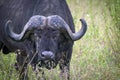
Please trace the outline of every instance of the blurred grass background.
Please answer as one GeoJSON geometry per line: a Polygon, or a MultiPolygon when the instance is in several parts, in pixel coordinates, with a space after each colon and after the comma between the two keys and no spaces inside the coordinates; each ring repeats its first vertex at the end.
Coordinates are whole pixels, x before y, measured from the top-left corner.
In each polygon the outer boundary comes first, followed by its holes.
{"type": "MultiPolygon", "coordinates": [[[[72,70],[70,72],[71,76],[71,80],[120,80],[120,0],[67,0],[69,7],[73,16],[74,21],[76,30],[77,31],[80,29],[81,25],[80,21],[79,20],[80,18],[84,18],[86,21],[88,25],[88,29],[87,32],[84,37],[80,40],[75,42],[73,50],[73,54],[72,56],[70,69],[72,70]]],[[[13,65],[15,61],[15,54],[3,55],[1,52],[0,54],[0,80],[18,80],[18,74],[14,68],[13,65]]],[[[45,75],[46,73],[47,80],[60,80],[59,78],[59,74],[60,72],[58,67],[57,69],[51,70],[50,71],[46,70],[45,71],[45,75]]],[[[37,80],[35,76],[31,70],[29,70],[29,76],[30,80],[37,80]]]]}

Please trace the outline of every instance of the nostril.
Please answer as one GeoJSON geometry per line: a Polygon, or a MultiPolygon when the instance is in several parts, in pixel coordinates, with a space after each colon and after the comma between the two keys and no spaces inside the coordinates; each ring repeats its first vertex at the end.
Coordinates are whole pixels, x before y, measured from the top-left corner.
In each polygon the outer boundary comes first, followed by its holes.
{"type": "Polygon", "coordinates": [[[51,58],[54,58],[54,54],[51,54],[51,58]]]}
{"type": "Polygon", "coordinates": [[[49,51],[44,51],[41,53],[41,57],[43,57],[47,59],[51,59],[55,57],[54,56],[53,52],[49,51]]]}
{"type": "Polygon", "coordinates": [[[42,52],[41,56],[44,57],[45,57],[45,53],[42,52]]]}

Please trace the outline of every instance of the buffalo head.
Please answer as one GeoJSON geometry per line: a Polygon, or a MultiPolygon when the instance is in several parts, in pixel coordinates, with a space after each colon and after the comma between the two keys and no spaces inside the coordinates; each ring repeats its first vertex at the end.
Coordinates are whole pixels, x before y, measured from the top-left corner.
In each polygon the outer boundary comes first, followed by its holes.
{"type": "Polygon", "coordinates": [[[44,16],[36,15],[32,17],[31,17],[24,27],[21,33],[19,34],[16,33],[12,31],[11,26],[10,28],[11,20],[7,21],[6,25],[5,30],[9,37],[15,41],[17,41],[21,42],[27,39],[28,39],[33,43],[35,44],[30,46],[34,46],[34,53],[37,57],[37,61],[36,61],[37,63],[41,61],[53,61],[57,58],[56,57],[60,50],[60,46],[59,45],[63,43],[61,42],[65,39],[68,40],[75,41],[81,38],[85,33],[87,29],[87,25],[84,19],[82,19],[80,20],[82,24],[82,27],[79,32],[75,33],[73,33],[68,24],[59,16],[58,15],[54,15],[46,17],[44,16]]]}

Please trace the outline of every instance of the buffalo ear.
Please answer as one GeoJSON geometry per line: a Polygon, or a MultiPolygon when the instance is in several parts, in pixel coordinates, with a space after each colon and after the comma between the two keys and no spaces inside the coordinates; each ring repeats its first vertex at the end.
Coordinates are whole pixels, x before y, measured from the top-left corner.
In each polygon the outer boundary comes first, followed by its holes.
{"type": "Polygon", "coordinates": [[[2,48],[3,44],[4,43],[0,42],[0,51],[2,48]]]}
{"type": "Polygon", "coordinates": [[[3,54],[7,54],[11,52],[6,46],[3,46],[2,50],[3,54]]]}

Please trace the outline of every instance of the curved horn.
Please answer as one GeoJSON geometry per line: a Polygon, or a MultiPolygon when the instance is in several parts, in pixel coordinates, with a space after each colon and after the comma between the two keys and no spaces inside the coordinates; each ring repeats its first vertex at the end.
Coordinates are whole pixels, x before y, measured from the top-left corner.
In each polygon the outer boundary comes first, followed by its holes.
{"type": "Polygon", "coordinates": [[[87,27],[86,21],[84,19],[80,19],[80,20],[82,24],[82,26],[79,32],[75,33],[72,32],[69,26],[61,17],[57,15],[53,15],[53,16],[48,17],[48,25],[57,27],[57,28],[61,30],[61,29],[64,30],[62,29],[67,30],[68,33],[72,40],[75,41],[83,37],[84,34],[86,33],[87,27]]]}
{"type": "Polygon", "coordinates": [[[46,17],[37,15],[32,17],[31,17],[24,27],[21,33],[19,34],[18,34],[12,31],[14,30],[10,29],[14,27],[11,26],[12,22],[11,20],[8,20],[5,25],[5,34],[6,32],[8,36],[12,39],[16,41],[22,41],[26,39],[28,37],[29,33],[31,33],[34,29],[38,27],[38,26],[41,27],[45,25],[45,21],[46,17]]]}

